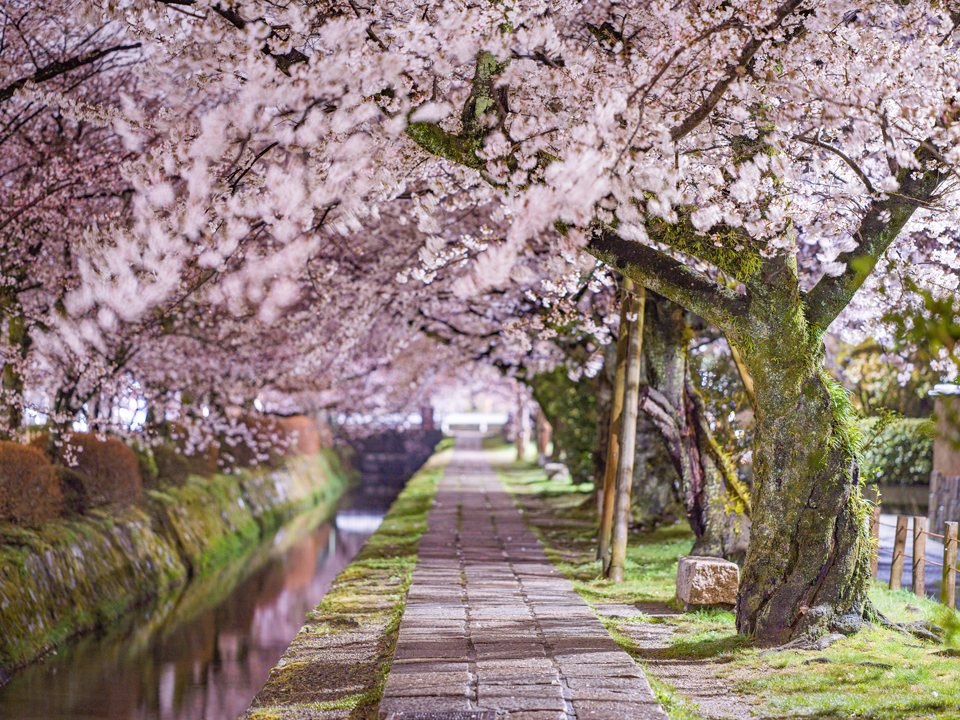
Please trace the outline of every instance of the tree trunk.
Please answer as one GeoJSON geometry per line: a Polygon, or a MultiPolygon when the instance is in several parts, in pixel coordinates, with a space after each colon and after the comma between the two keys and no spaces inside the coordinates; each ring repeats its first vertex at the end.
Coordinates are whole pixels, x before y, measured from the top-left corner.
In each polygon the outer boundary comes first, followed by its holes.
{"type": "MultiPolygon", "coordinates": [[[[623,582],[631,507],[630,501],[636,434],[636,426],[639,396],[639,376],[643,330],[645,289],[641,287],[637,293],[628,295],[630,308],[627,318],[629,323],[628,329],[621,429],[621,444],[616,477],[614,516],[611,536],[610,563],[607,576],[616,582],[623,582]]],[[[629,291],[633,283],[626,281],[625,288],[629,291]]]]}
{"type": "Polygon", "coordinates": [[[540,466],[547,461],[547,449],[550,442],[552,429],[548,421],[541,408],[537,407],[535,419],[537,452],[537,461],[540,466]]]}
{"type": "Polygon", "coordinates": [[[515,439],[515,446],[517,454],[517,460],[521,462],[524,460],[526,447],[529,441],[529,411],[525,404],[521,401],[518,406],[516,434],[515,439]]]}
{"type": "Polygon", "coordinates": [[[23,399],[24,385],[21,367],[29,351],[30,341],[23,317],[19,315],[9,315],[6,319],[7,358],[2,370],[2,418],[0,418],[0,439],[18,440],[22,432],[23,420],[23,399]]]}
{"type": "Polygon", "coordinates": [[[759,342],[740,348],[754,379],[758,404],[754,450],[754,484],[752,496],[752,535],[738,594],[737,627],[740,633],[754,636],[760,644],[781,644],[793,638],[832,630],[848,633],[858,630],[868,609],[867,592],[870,580],[869,555],[869,508],[862,499],[852,431],[853,412],[845,391],[828,379],[823,370],[823,347],[817,336],[804,342],[798,331],[806,333],[803,323],[791,323],[786,313],[779,327],[770,321],[771,332],[759,342]]]}
{"type": "Polygon", "coordinates": [[[616,348],[614,377],[612,383],[612,394],[608,428],[607,449],[605,461],[602,496],[602,505],[600,509],[600,524],[597,553],[597,558],[601,560],[605,569],[609,564],[609,553],[614,514],[616,478],[619,459],[625,372],[629,322],[628,317],[630,303],[625,295],[621,303],[620,323],[616,348]]]}
{"type": "Polygon", "coordinates": [[[680,492],[689,523],[697,538],[690,554],[727,558],[739,562],[744,561],[749,535],[749,521],[745,516],[749,500],[746,491],[739,482],[732,464],[714,438],[705,415],[705,407],[689,372],[688,347],[691,334],[684,309],[660,296],[650,295],[646,319],[645,356],[647,360],[647,385],[641,393],[640,406],[660,432],[680,479],[680,492]]]}

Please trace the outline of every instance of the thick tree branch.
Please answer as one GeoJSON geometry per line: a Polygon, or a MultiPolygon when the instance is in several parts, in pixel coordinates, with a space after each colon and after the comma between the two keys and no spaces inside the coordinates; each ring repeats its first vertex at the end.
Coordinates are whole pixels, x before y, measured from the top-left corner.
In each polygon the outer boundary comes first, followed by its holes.
{"type": "Polygon", "coordinates": [[[437,123],[419,122],[409,123],[405,130],[406,134],[424,150],[436,156],[450,160],[458,164],[481,171],[486,167],[486,162],[476,154],[482,149],[484,140],[491,131],[493,125],[502,125],[507,113],[506,88],[496,86],[497,80],[505,65],[498,62],[490,52],[482,51],[477,56],[475,74],[471,86],[471,92],[464,104],[461,115],[462,129],[460,133],[453,133],[442,129],[437,123]]]}
{"type": "Polygon", "coordinates": [[[805,0],[787,0],[775,10],[773,19],[745,44],[735,62],[728,64],[722,77],[717,82],[703,102],[680,124],[671,129],[671,138],[675,142],[690,133],[705,120],[721,100],[730,85],[744,74],[750,61],[772,32],[777,29],[786,18],[798,9],[805,0]]]}
{"type": "Polygon", "coordinates": [[[0,90],[0,103],[10,99],[16,91],[22,88],[29,83],[38,83],[46,81],[79,68],[89,65],[115,53],[136,49],[141,47],[140,43],[124,45],[119,45],[94,51],[62,61],[53,62],[37,70],[33,74],[18,79],[0,90]]]}
{"type": "Polygon", "coordinates": [[[647,288],[700,315],[726,332],[740,334],[737,319],[743,317],[746,311],[746,301],[744,297],[725,287],[660,251],[638,242],[622,238],[609,228],[605,227],[594,232],[586,249],[591,254],[647,288]]]}
{"type": "MultiPolygon", "coordinates": [[[[808,322],[816,329],[825,330],[848,304],[918,207],[931,201],[944,175],[935,166],[933,170],[922,171],[903,168],[898,172],[899,192],[873,201],[865,213],[855,234],[859,244],[855,250],[840,255],[838,260],[846,265],[845,271],[837,277],[825,275],[806,295],[808,322]]],[[[929,163],[932,159],[928,151],[922,148],[916,154],[922,165],[929,163]]]]}

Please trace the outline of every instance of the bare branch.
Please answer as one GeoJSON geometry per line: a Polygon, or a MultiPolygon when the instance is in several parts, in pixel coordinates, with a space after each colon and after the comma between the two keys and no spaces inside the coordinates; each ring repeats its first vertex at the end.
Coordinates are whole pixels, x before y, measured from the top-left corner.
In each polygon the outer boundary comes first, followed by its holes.
{"type": "MultiPolygon", "coordinates": [[[[931,200],[944,176],[937,166],[923,172],[902,167],[898,174],[899,192],[871,202],[855,234],[860,243],[855,250],[840,255],[838,260],[846,266],[845,272],[836,277],[825,275],[806,295],[807,314],[810,325],[824,331],[848,304],[886,251],[918,208],[931,200]]],[[[916,154],[922,165],[934,159],[922,145],[916,154]]]]}
{"type": "Polygon", "coordinates": [[[852,169],[870,193],[875,194],[876,192],[869,180],[858,165],[848,156],[838,149],[826,143],[824,143],[817,138],[809,138],[794,134],[793,139],[822,148],[837,155],[852,169]]]}
{"type": "Polygon", "coordinates": [[[54,78],[81,67],[87,66],[115,53],[136,49],[141,47],[140,43],[125,45],[120,45],[95,51],[63,61],[53,62],[39,69],[32,74],[16,80],[0,90],[0,102],[4,102],[12,97],[16,91],[31,83],[40,83],[54,78]]]}
{"type": "Polygon", "coordinates": [[[780,26],[784,19],[797,10],[804,0],[789,0],[777,8],[772,21],[762,28],[758,34],[749,39],[734,63],[728,64],[722,77],[714,86],[703,103],[680,124],[671,129],[671,138],[675,142],[693,131],[713,110],[721,100],[729,86],[746,72],[747,65],[772,32],[780,26]]]}

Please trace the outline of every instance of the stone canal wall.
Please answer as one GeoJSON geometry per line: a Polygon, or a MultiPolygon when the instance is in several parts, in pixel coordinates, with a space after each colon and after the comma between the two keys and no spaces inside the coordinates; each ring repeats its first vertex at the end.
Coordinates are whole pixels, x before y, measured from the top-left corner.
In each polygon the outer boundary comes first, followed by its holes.
{"type": "Polygon", "coordinates": [[[283,470],[218,476],[208,479],[192,478],[182,486],[148,491],[139,506],[113,510],[100,510],[30,530],[0,523],[0,686],[7,671],[33,659],[73,635],[104,624],[146,600],[179,587],[190,578],[206,575],[276,531],[283,523],[307,509],[326,504],[333,510],[347,483],[345,473],[333,451],[324,451],[310,458],[292,458],[283,470]]]}

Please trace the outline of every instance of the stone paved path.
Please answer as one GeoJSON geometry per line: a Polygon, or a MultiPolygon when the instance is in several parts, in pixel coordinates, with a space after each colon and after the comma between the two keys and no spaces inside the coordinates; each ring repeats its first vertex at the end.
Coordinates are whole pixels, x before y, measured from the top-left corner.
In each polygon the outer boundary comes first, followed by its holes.
{"type": "Polygon", "coordinates": [[[474,442],[471,449],[464,438],[446,470],[429,517],[429,529],[421,538],[419,555],[380,709],[381,719],[393,712],[418,712],[464,710],[495,710],[501,720],[662,720],[667,717],[655,699],[641,669],[614,642],[596,616],[549,560],[474,442]]]}

